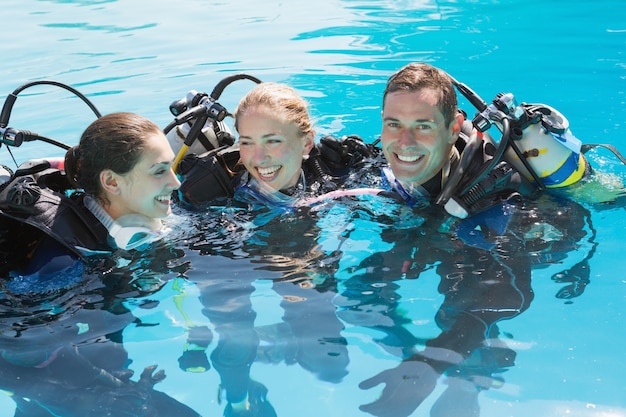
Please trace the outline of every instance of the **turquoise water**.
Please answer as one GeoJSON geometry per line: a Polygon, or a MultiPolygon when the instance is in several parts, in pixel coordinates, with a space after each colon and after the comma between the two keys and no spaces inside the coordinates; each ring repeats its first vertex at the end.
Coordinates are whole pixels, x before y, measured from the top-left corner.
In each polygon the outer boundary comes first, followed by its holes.
{"type": "MultiPolygon", "coordinates": [[[[621,136],[626,119],[626,13],[621,2],[462,1],[454,2],[408,1],[223,2],[84,1],[5,1],[3,6],[1,98],[25,83],[46,78],[69,84],[88,96],[103,114],[119,110],[139,112],[164,126],[171,121],[168,105],[192,89],[210,91],[222,77],[239,72],[293,85],[310,101],[319,136],[357,133],[370,142],[378,136],[381,94],[387,76],[410,61],[425,61],[442,68],[489,100],[500,92],[513,92],[519,101],[550,104],[568,117],[573,132],[585,143],[609,143],[626,152],[621,136]]],[[[237,348],[250,349],[247,339],[261,335],[261,347],[250,368],[250,378],[268,388],[267,398],[279,416],[369,416],[358,407],[375,401],[384,386],[361,389],[358,384],[387,369],[395,368],[410,346],[420,350],[451,325],[452,337],[471,338],[474,329],[435,320],[445,298],[439,287],[456,276],[444,273],[447,259],[434,254],[417,279],[404,279],[395,271],[411,256],[446,246],[447,242],[419,240],[428,234],[417,219],[403,217],[402,227],[390,225],[387,215],[399,215],[393,208],[375,201],[362,209],[340,204],[322,209],[319,216],[292,216],[260,226],[242,212],[226,211],[192,216],[178,208],[171,242],[144,255],[112,259],[113,266],[86,271],[84,282],[67,292],[43,294],[41,309],[18,303],[20,313],[48,318],[33,327],[53,336],[35,340],[54,349],[60,329],[90,326],[90,336],[121,330],[136,382],[145,366],[157,364],[168,376],[154,387],[205,416],[221,415],[226,405],[215,360],[207,372],[183,372],[178,362],[187,340],[189,326],[207,326],[214,334],[206,355],[227,351],[237,363],[237,348]],[[109,320],[107,296],[123,306],[145,325],[125,319],[109,320]],[[102,292],[101,283],[129,281],[116,297],[102,292]]],[[[623,365],[626,289],[626,263],[621,252],[626,223],[623,206],[588,206],[574,213],[566,237],[582,229],[583,237],[567,248],[557,248],[554,263],[531,269],[532,296],[523,290],[521,276],[501,295],[503,309],[510,302],[525,306],[520,314],[501,315],[490,327],[483,354],[441,377],[412,415],[462,415],[455,407],[480,385],[477,397],[481,416],[626,416],[626,386],[623,365]],[[559,298],[555,295],[569,284],[552,278],[590,255],[588,284],[576,298],[559,298]],[[494,363],[487,356],[503,343],[516,354],[514,362],[494,363]],[[461,383],[461,393],[447,397],[446,388],[461,383]],[[582,214],[588,224],[576,225],[582,214]]],[[[94,116],[80,100],[59,89],[42,85],[19,94],[8,126],[33,131],[72,145],[94,116]]],[[[626,181],[626,169],[609,153],[598,149],[589,158],[599,170],[626,181]]],[[[28,143],[13,151],[17,161],[62,153],[47,144],[28,143]]],[[[228,87],[219,101],[230,110],[252,84],[241,80],[228,87]]],[[[0,396],[0,415],[13,416],[15,404],[8,396],[0,396]]],[[[0,163],[13,164],[5,146],[0,149],[0,163]]],[[[514,269],[522,265],[524,250],[512,257],[514,269]]],[[[399,398],[386,406],[392,416],[401,402],[399,398]]],[[[469,251],[463,262],[481,264],[469,251]]],[[[465,298],[482,298],[469,286],[465,298]]],[[[31,349],[31,341],[12,350],[31,349]]],[[[219,369],[223,377],[236,371],[219,369]]],[[[94,342],[86,336],[72,341],[94,342]]]]}

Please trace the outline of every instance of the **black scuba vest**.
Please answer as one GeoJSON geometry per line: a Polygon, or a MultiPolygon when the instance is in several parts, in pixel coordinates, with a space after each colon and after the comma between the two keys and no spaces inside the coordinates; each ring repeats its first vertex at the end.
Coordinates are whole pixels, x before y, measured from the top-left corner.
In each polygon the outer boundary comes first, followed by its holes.
{"type": "MultiPolygon", "coordinates": [[[[199,155],[193,154],[186,155],[181,161],[178,171],[182,178],[182,183],[178,193],[179,199],[184,203],[193,207],[201,207],[205,204],[234,196],[235,189],[240,185],[245,169],[239,162],[239,148],[230,146],[218,148],[199,155]]],[[[319,151],[314,147],[309,156],[302,164],[302,168],[308,188],[317,183],[320,190],[329,191],[337,187],[332,184],[340,177],[324,164],[320,159],[319,151]]]]}
{"type": "Polygon", "coordinates": [[[0,228],[2,232],[2,244],[9,247],[12,253],[19,257],[28,256],[46,236],[52,238],[73,253],[81,257],[85,254],[78,248],[85,248],[91,250],[112,250],[107,242],[108,232],[105,226],[82,204],[83,194],[71,188],[64,171],[39,165],[32,168],[17,171],[9,181],[0,187],[0,228]]]}
{"type": "Polygon", "coordinates": [[[199,207],[216,199],[232,197],[241,174],[245,171],[242,165],[238,165],[239,153],[238,148],[224,146],[199,155],[193,154],[188,154],[182,159],[177,172],[181,177],[181,185],[177,193],[180,200],[187,205],[199,207]]]}
{"type": "MultiPolygon", "coordinates": [[[[473,180],[476,177],[483,166],[494,154],[496,150],[496,146],[492,138],[487,134],[485,134],[480,148],[472,156],[470,161],[463,161],[467,165],[463,167],[463,176],[460,182],[465,182],[473,180]]],[[[474,127],[470,121],[466,120],[462,123],[460,133],[454,145],[458,152],[458,156],[462,156],[470,140],[471,135],[474,131],[474,127]]],[[[451,158],[451,167],[450,172],[451,174],[458,169],[461,162],[460,157],[451,158]]],[[[441,192],[441,187],[437,192],[441,192]]]]}

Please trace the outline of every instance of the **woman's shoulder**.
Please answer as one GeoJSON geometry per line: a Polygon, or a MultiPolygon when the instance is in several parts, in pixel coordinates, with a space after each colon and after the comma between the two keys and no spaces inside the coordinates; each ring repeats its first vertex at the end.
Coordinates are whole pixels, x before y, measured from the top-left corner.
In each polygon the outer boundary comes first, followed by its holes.
{"type": "Polygon", "coordinates": [[[8,234],[7,238],[15,242],[15,247],[28,250],[30,243],[25,240],[37,242],[45,236],[50,237],[77,255],[82,255],[78,247],[102,251],[106,246],[107,229],[84,207],[82,193],[70,186],[63,170],[49,167],[41,169],[18,170],[4,186],[0,192],[0,227],[8,234]]]}

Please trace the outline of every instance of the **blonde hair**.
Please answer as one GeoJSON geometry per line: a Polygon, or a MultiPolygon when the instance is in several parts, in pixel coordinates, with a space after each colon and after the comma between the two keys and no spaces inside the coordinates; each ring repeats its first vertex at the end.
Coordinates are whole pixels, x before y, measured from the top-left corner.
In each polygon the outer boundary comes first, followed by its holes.
{"type": "Polygon", "coordinates": [[[285,121],[297,125],[302,135],[307,135],[313,132],[313,125],[308,110],[308,102],[304,99],[291,87],[285,84],[266,82],[258,85],[250,91],[243,97],[234,113],[235,122],[234,127],[238,131],[238,120],[242,116],[250,109],[260,106],[264,106],[275,112],[276,115],[283,117],[285,121]]]}

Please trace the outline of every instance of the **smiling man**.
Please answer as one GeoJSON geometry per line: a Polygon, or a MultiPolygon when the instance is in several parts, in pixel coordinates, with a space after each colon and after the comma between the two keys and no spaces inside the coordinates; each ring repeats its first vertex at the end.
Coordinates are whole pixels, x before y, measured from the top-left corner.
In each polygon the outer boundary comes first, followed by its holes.
{"type": "Polygon", "coordinates": [[[414,205],[416,200],[430,199],[439,193],[449,174],[458,162],[459,154],[454,145],[458,138],[463,119],[457,108],[457,97],[450,77],[444,72],[427,64],[413,63],[402,68],[389,78],[384,94],[382,115],[383,123],[381,138],[383,152],[389,166],[385,173],[388,180],[410,205],[414,205]]]}

